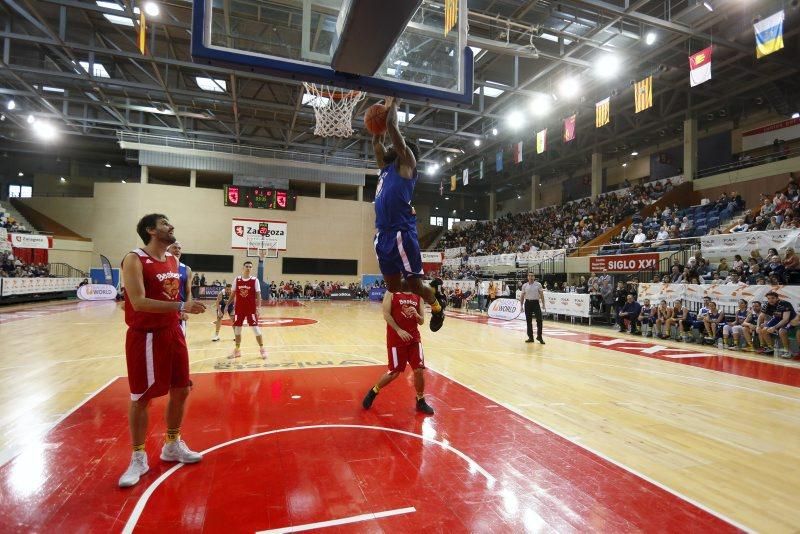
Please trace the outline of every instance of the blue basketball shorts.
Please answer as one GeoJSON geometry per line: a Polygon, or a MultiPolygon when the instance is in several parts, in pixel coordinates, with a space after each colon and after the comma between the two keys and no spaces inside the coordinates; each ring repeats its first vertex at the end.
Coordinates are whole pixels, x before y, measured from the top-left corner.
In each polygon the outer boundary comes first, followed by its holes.
{"type": "MultiPolygon", "coordinates": [[[[763,327],[770,328],[776,327],[782,319],[781,318],[773,317],[763,327]]],[[[788,322],[780,329],[788,331],[792,330],[794,327],[788,322]]]]}
{"type": "Polygon", "coordinates": [[[397,231],[380,231],[375,235],[374,246],[382,275],[391,275],[402,274],[403,278],[423,277],[423,268],[420,250],[416,233],[397,231]]]}

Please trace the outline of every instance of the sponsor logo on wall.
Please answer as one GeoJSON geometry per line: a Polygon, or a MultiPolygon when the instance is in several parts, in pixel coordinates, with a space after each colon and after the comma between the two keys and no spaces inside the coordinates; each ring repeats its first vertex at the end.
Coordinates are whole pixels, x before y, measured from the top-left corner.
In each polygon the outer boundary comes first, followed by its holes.
{"type": "Polygon", "coordinates": [[[115,287],[111,285],[101,284],[89,284],[82,286],[78,289],[77,294],[78,298],[90,301],[111,300],[115,300],[117,296],[117,291],[115,287]]]}
{"type": "Polygon", "coordinates": [[[517,299],[500,298],[493,301],[490,305],[488,310],[488,314],[490,318],[506,320],[512,320],[518,318],[523,311],[521,304],[517,299]]]}
{"type": "Polygon", "coordinates": [[[594,273],[601,272],[635,272],[654,269],[658,267],[659,257],[659,253],[644,253],[642,254],[629,254],[610,256],[594,256],[590,257],[590,272],[594,273]]]}

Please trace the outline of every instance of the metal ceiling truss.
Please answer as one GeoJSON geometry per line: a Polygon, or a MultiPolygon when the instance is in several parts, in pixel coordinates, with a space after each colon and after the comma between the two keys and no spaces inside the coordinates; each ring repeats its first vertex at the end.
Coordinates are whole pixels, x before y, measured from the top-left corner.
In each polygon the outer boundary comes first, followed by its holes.
{"type": "MultiPolygon", "coordinates": [[[[481,157],[490,161],[497,147],[520,139],[504,131],[503,121],[510,108],[526,108],[533,95],[552,91],[553,82],[566,73],[586,73],[598,53],[614,51],[626,59],[627,73],[613,85],[584,75],[583,103],[557,105],[548,124],[558,124],[559,117],[579,111],[577,144],[536,160],[536,170],[546,173],[557,167],[582,167],[587,151],[606,150],[614,143],[630,143],[632,138],[656,137],[659,130],[688,113],[724,107],[744,94],[770,82],[769,101],[786,110],[798,83],[786,79],[799,70],[797,64],[778,54],[754,62],[749,24],[732,24],[731,19],[750,17],[758,7],[743,7],[734,0],[720,0],[714,12],[698,11],[695,0],[671,5],[662,0],[640,0],[622,5],[596,0],[560,0],[557,4],[550,1],[470,0],[470,45],[481,49],[475,72],[476,86],[504,91],[494,99],[479,91],[472,106],[443,105],[406,101],[404,110],[415,115],[403,128],[410,137],[432,139],[434,143],[425,147],[422,161],[443,163],[444,155],[456,155],[453,171],[481,157]],[[712,84],[689,91],[685,65],[690,45],[694,51],[712,40],[716,46],[713,78],[737,82],[735,91],[721,91],[712,84]],[[650,71],[658,76],[654,97],[657,108],[640,117],[633,115],[632,100],[625,93],[628,81],[650,71]],[[593,128],[593,103],[614,91],[623,97],[612,99],[614,141],[593,128]],[[660,31],[659,46],[648,48],[640,41],[648,30],[660,31]],[[500,127],[502,134],[495,138],[490,133],[493,127],[500,127]],[[473,145],[474,139],[484,141],[478,150],[473,145]]],[[[345,140],[325,140],[313,136],[313,109],[302,104],[303,89],[300,83],[275,76],[193,63],[189,52],[191,1],[163,0],[160,19],[149,22],[149,55],[138,53],[134,28],[112,24],[103,15],[136,17],[129,1],[124,12],[102,7],[88,0],[0,0],[0,15],[7,20],[0,28],[4,56],[0,64],[0,95],[16,98],[20,113],[5,113],[10,120],[0,123],[0,131],[7,138],[25,139],[30,136],[21,111],[32,112],[63,124],[62,131],[78,138],[115,140],[119,131],[177,136],[193,139],[246,144],[367,160],[372,158],[369,138],[362,133],[345,140]],[[199,76],[225,81],[225,92],[202,91],[194,79],[199,76]],[[101,77],[78,66],[80,61],[103,64],[110,77],[101,77]],[[63,89],[62,93],[44,91],[43,85],[63,89]]],[[[361,112],[373,101],[365,100],[355,114],[354,126],[361,128],[361,112]]],[[[507,180],[508,175],[497,175],[494,180],[507,180]]]]}

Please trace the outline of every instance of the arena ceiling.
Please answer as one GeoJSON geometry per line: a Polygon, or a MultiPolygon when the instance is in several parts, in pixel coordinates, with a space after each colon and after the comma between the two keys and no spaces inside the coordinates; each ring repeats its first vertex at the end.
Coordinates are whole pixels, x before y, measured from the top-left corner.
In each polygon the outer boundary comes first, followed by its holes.
{"type": "MultiPolygon", "coordinates": [[[[439,175],[426,175],[423,181],[438,184],[441,177],[485,159],[486,185],[528,180],[532,171],[545,177],[584,170],[594,150],[610,158],[627,154],[634,148],[681,138],[683,119],[697,116],[701,128],[724,120],[735,122],[755,109],[770,108],[786,116],[800,108],[800,60],[796,1],[786,7],[785,50],[756,60],[752,23],[777,11],[774,2],[730,0],[687,1],[568,0],[558,1],[469,0],[470,44],[478,53],[475,67],[476,93],[471,107],[409,101],[403,104],[412,117],[404,126],[407,137],[432,140],[421,144],[424,168],[440,163],[439,175]],[[495,151],[520,140],[532,141],[535,129],[548,126],[559,133],[561,118],[578,113],[576,141],[565,145],[554,141],[545,155],[526,158],[524,164],[500,174],[493,173],[495,151]],[[568,75],[580,78],[580,96],[573,100],[557,99],[548,115],[514,132],[505,120],[514,109],[525,113],[537,95],[557,93],[558,82],[568,75]],[[689,88],[687,56],[714,43],[713,80],[694,88],[689,88]],[[654,78],[654,108],[635,115],[631,82],[652,74],[654,78]],[[601,130],[594,127],[594,103],[611,95],[613,123],[601,130]],[[616,76],[604,79],[594,73],[596,60],[607,53],[619,58],[621,69],[616,76]],[[651,32],[656,40],[650,45],[645,37],[651,32]]],[[[114,142],[123,131],[371,160],[369,140],[362,132],[347,140],[315,138],[313,109],[302,103],[303,87],[297,82],[246,71],[194,63],[190,54],[191,1],[162,0],[160,17],[150,22],[150,55],[144,56],[137,49],[131,6],[120,0],[1,0],[0,5],[0,37],[3,41],[0,81],[3,118],[0,131],[8,146],[40,147],[25,119],[32,113],[58,124],[63,144],[79,148],[91,142],[114,142]],[[224,91],[204,90],[202,77],[226,81],[224,91]],[[12,98],[16,109],[5,109],[12,98]]],[[[372,94],[355,114],[378,99],[372,94]]]]}

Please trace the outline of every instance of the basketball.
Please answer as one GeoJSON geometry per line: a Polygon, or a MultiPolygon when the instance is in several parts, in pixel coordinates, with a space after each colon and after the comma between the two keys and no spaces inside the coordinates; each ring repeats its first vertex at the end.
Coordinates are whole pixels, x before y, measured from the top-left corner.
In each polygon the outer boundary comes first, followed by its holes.
{"type": "Polygon", "coordinates": [[[386,121],[388,109],[385,105],[377,103],[367,109],[364,121],[367,130],[374,135],[380,135],[386,132],[386,121]]]}

